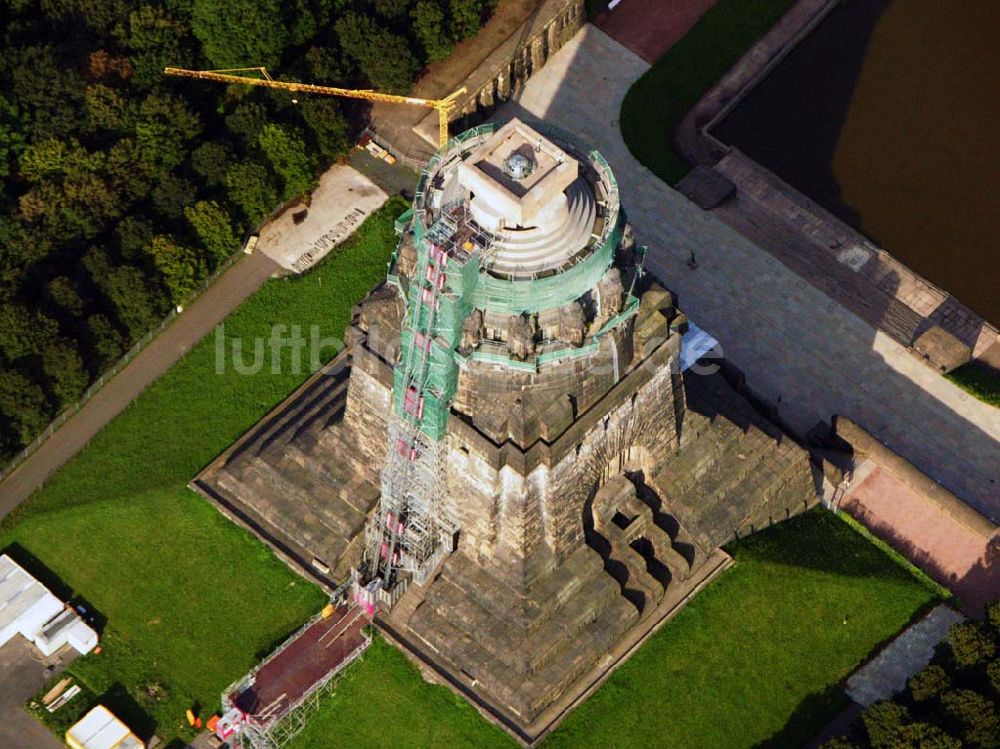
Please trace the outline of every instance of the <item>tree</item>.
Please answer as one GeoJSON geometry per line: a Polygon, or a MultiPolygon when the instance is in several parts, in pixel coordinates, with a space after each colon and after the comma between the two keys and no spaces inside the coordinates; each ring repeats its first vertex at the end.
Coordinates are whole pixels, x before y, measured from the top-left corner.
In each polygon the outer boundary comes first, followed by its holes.
{"type": "Polygon", "coordinates": [[[820,746],[820,749],[858,749],[857,745],[846,737],[841,736],[829,739],[820,746]]]}
{"type": "Polygon", "coordinates": [[[18,156],[25,144],[25,140],[21,130],[20,120],[18,108],[6,98],[0,94],[0,177],[6,177],[10,175],[10,168],[12,160],[18,156]]]}
{"type": "Polygon", "coordinates": [[[228,147],[221,143],[213,141],[206,141],[193,150],[190,157],[192,167],[195,172],[204,177],[209,186],[218,186],[223,184],[226,173],[233,162],[232,154],[228,147]]]}
{"type": "Polygon", "coordinates": [[[312,97],[301,101],[301,111],[303,118],[313,137],[318,154],[326,162],[333,162],[346,154],[351,146],[348,131],[348,124],[337,101],[329,97],[312,97]]]}
{"type": "Polygon", "coordinates": [[[267,109],[257,101],[243,101],[235,107],[232,113],[226,117],[226,125],[228,130],[243,138],[246,143],[254,145],[257,143],[261,130],[269,121],[267,109]]]}
{"type": "Polygon", "coordinates": [[[405,17],[409,4],[409,0],[374,0],[374,7],[377,14],[384,19],[391,21],[405,17]]]}
{"type": "Polygon", "coordinates": [[[77,400],[87,386],[88,377],[84,368],[82,359],[73,346],[64,338],[57,338],[50,342],[41,353],[42,366],[50,391],[54,398],[56,407],[69,405],[77,400]]]}
{"type": "Polygon", "coordinates": [[[119,332],[107,317],[101,314],[96,314],[87,318],[84,329],[84,341],[88,348],[90,354],[89,358],[98,372],[106,369],[119,359],[124,351],[123,339],[119,332]]]}
{"type": "Polygon", "coordinates": [[[344,52],[358,63],[362,71],[375,88],[385,92],[404,93],[409,89],[419,69],[419,64],[410,49],[407,40],[389,31],[370,18],[350,12],[336,22],[335,29],[344,52]]]}
{"type": "Polygon", "coordinates": [[[101,248],[92,248],[83,258],[82,263],[90,278],[91,283],[102,292],[123,328],[129,331],[129,335],[134,339],[138,339],[154,326],[159,315],[165,311],[161,296],[154,294],[145,275],[139,268],[132,266],[115,266],[110,262],[106,253],[101,248]]]}
{"type": "Polygon", "coordinates": [[[447,57],[451,52],[453,45],[444,24],[444,13],[436,0],[420,0],[411,11],[412,27],[423,48],[426,59],[430,62],[438,61],[447,57]]]}
{"type": "Polygon", "coordinates": [[[254,66],[276,67],[280,61],[282,51],[289,45],[290,33],[282,18],[280,0],[194,0],[192,26],[195,35],[201,42],[206,56],[214,68],[232,68],[254,66]]]}
{"type": "Polygon", "coordinates": [[[125,217],[118,225],[116,229],[116,235],[121,256],[127,259],[138,257],[151,242],[154,232],[151,224],[133,215],[125,217]]]}
{"type": "Polygon", "coordinates": [[[305,193],[312,188],[314,182],[313,173],[315,166],[314,161],[307,152],[305,143],[297,129],[290,125],[281,125],[270,123],[263,127],[259,137],[259,144],[277,174],[281,176],[284,184],[283,196],[285,199],[305,193]]]}
{"type": "Polygon", "coordinates": [[[994,692],[997,696],[1000,696],[1000,660],[992,660],[987,666],[987,677],[994,692]]]}
{"type": "Polygon", "coordinates": [[[995,633],[1000,634],[1000,600],[992,602],[988,605],[986,611],[988,620],[995,633]]]}
{"type": "Polygon", "coordinates": [[[87,86],[85,93],[85,106],[90,130],[104,134],[126,132],[131,129],[132,123],[127,106],[119,90],[100,83],[87,86]]]}
{"type": "Polygon", "coordinates": [[[250,223],[255,225],[268,215],[277,206],[278,198],[267,170],[258,164],[251,162],[242,162],[234,165],[227,174],[226,183],[230,198],[239,206],[250,223]]]}
{"type": "Polygon", "coordinates": [[[159,83],[163,77],[163,68],[168,65],[180,67],[190,67],[195,58],[188,43],[189,31],[187,23],[172,16],[168,10],[157,5],[145,4],[129,13],[127,24],[119,24],[115,30],[115,36],[122,45],[133,50],[132,62],[134,69],[133,82],[140,87],[147,88],[159,83]]]}
{"type": "Polygon", "coordinates": [[[0,427],[5,434],[3,441],[5,450],[8,454],[30,442],[48,421],[48,414],[45,395],[40,387],[20,373],[4,366],[0,366],[0,427]]]}
{"type": "Polygon", "coordinates": [[[985,697],[969,689],[956,689],[943,693],[939,699],[945,715],[956,729],[963,742],[969,746],[990,749],[1000,746],[1000,718],[994,705],[985,697]]]}
{"type": "Polygon", "coordinates": [[[900,727],[891,737],[886,745],[887,749],[962,749],[962,742],[958,739],[951,736],[939,727],[923,722],[915,722],[900,727]]]}
{"type": "Polygon", "coordinates": [[[908,683],[910,693],[915,702],[924,702],[933,698],[951,686],[951,682],[945,670],[940,665],[929,665],[912,677],[908,683]]]}
{"type": "Polygon", "coordinates": [[[896,703],[889,701],[880,701],[869,706],[862,714],[862,720],[870,743],[873,749],[881,749],[888,746],[890,740],[900,727],[909,721],[910,715],[906,708],[896,703]]]}
{"type": "Polygon", "coordinates": [[[239,247],[239,241],[232,227],[232,222],[229,214],[214,201],[200,201],[184,210],[186,217],[203,245],[209,252],[213,259],[213,268],[232,255],[239,247]]]}
{"type": "Polygon", "coordinates": [[[186,159],[186,144],[201,132],[201,124],[199,118],[180,97],[172,94],[155,92],[148,95],[139,106],[139,117],[135,126],[136,140],[139,146],[143,162],[153,176],[161,176],[180,165],[186,159]]]}
{"type": "Polygon", "coordinates": [[[147,196],[153,183],[154,176],[158,168],[146,161],[138,143],[133,138],[121,138],[107,152],[107,169],[108,175],[118,194],[123,212],[133,204],[147,196]]]}
{"type": "Polygon", "coordinates": [[[184,302],[197,285],[198,281],[207,275],[207,270],[203,260],[194,250],[178,243],[173,237],[165,235],[155,235],[147,251],[155,265],[162,275],[173,304],[178,305],[184,302]]]}
{"type": "Polygon", "coordinates": [[[164,217],[171,220],[180,218],[183,214],[185,208],[193,202],[197,191],[195,185],[188,180],[173,173],[169,173],[160,179],[153,188],[151,195],[154,205],[159,213],[164,217]]]}
{"type": "Polygon", "coordinates": [[[475,35],[480,28],[483,8],[480,0],[450,0],[449,5],[451,13],[451,31],[455,39],[462,40],[475,35]]]}
{"type": "Polygon", "coordinates": [[[79,317],[84,311],[84,302],[72,281],[64,275],[51,280],[47,285],[46,290],[49,301],[59,310],[71,317],[79,317]]]}
{"type": "Polygon", "coordinates": [[[974,666],[993,658],[996,652],[996,643],[993,635],[983,624],[976,622],[962,622],[952,627],[948,635],[948,640],[952,655],[956,663],[962,667],[974,666]]]}
{"type": "Polygon", "coordinates": [[[128,4],[125,0],[41,0],[41,7],[44,14],[50,18],[64,20],[81,20],[94,30],[100,33],[106,33],[125,14],[128,4]]]}
{"type": "Polygon", "coordinates": [[[11,101],[16,103],[20,113],[23,132],[29,140],[38,140],[50,137],[64,137],[72,135],[79,130],[81,122],[79,115],[83,102],[84,80],[72,64],[66,64],[60,59],[54,46],[46,44],[12,49],[10,63],[11,101]]]}

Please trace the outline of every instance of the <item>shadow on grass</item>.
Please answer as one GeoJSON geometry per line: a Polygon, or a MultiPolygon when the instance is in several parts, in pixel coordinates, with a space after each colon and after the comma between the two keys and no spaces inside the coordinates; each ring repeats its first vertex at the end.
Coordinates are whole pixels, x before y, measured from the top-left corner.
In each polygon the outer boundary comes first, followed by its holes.
{"type": "Polygon", "coordinates": [[[796,749],[805,745],[815,736],[833,719],[850,705],[851,701],[839,686],[832,685],[820,691],[812,693],[803,699],[790,716],[783,729],[765,740],[755,744],[753,749],[796,749]]]}
{"type": "Polygon", "coordinates": [[[140,738],[147,742],[156,732],[156,722],[132,696],[121,683],[115,682],[100,697],[99,702],[109,709],[112,713],[124,723],[140,738]]]}
{"type": "Polygon", "coordinates": [[[764,530],[726,545],[725,550],[737,559],[751,560],[791,567],[811,569],[835,575],[890,580],[911,580],[911,572],[898,564],[886,564],[887,555],[823,507],[815,507],[807,512],[764,530]]]}

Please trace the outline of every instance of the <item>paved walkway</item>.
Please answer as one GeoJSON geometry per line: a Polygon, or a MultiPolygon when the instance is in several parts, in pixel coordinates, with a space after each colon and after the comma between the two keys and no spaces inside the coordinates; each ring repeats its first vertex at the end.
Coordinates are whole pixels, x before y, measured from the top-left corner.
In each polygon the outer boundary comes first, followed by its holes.
{"type": "Polygon", "coordinates": [[[936,607],[923,618],[905,630],[870,661],[848,678],[846,692],[853,701],[865,707],[878,701],[888,699],[905,688],[909,678],[927,666],[933,656],[935,647],[945,638],[953,625],[963,620],[964,616],[942,603],[936,607]]]}
{"type": "Polygon", "coordinates": [[[779,417],[800,437],[820,420],[829,421],[833,414],[845,414],[989,517],[1000,518],[1000,411],[978,402],[912,357],[900,344],[871,327],[728,226],[696,207],[634,160],[621,138],[618,122],[621,101],[632,82],[648,68],[647,63],[589,24],[530,80],[517,99],[500,110],[499,120],[518,115],[547,121],[568,130],[601,151],[613,167],[621,186],[623,201],[639,241],[650,246],[648,268],[679,294],[680,304],[692,319],[719,340],[727,359],[745,372],[749,388],[777,407],[779,417]],[[686,264],[693,250],[700,267],[692,271],[686,264]]]}
{"type": "Polygon", "coordinates": [[[233,310],[264,283],[280,266],[260,252],[241,258],[181,314],[120,372],[13,472],[0,483],[0,517],[7,515],[89,442],[101,428],[120,412],[233,310]]]}

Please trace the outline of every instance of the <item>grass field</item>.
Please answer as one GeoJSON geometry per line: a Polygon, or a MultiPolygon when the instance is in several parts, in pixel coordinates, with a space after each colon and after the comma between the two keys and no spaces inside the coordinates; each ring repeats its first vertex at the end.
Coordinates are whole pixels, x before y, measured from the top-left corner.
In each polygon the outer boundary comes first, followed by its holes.
{"type": "Polygon", "coordinates": [[[777,21],[794,0],[719,0],[682,39],[663,55],[628,91],[621,107],[620,124],[624,140],[635,158],[671,185],[684,176],[689,169],[673,148],[672,132],[683,117],[706,91],[732,67],[751,45],[777,21]]]}
{"type": "MultiPolygon", "coordinates": [[[[703,592],[634,655],[593,697],[578,708],[542,746],[549,747],[744,747],[799,747],[846,704],[837,682],[936,598],[938,592],[826,510],[817,510],[731,546],[737,564],[703,592]]],[[[293,749],[324,749],[342,746],[363,747],[514,746],[514,742],[481,719],[444,687],[426,685],[404,657],[378,639],[360,664],[353,666],[293,749]]]]}
{"type": "Polygon", "coordinates": [[[337,685],[334,695],[323,702],[319,711],[289,749],[333,749],[337,747],[398,747],[408,749],[423,747],[474,747],[478,749],[518,746],[506,733],[484,719],[464,700],[445,687],[424,683],[418,671],[402,653],[377,636],[360,661],[350,667],[337,685]]]}
{"type": "Polygon", "coordinates": [[[698,596],[633,657],[589,701],[573,712],[546,744],[553,747],[662,745],[667,737],[672,748],[800,747],[846,704],[836,684],[915,615],[937,599],[936,592],[826,510],[818,509],[737,543],[729,549],[737,564],[698,596]]]}
{"type": "MultiPolygon", "coordinates": [[[[94,693],[110,693],[123,714],[145,723],[138,730],[155,727],[162,739],[185,735],[184,710],[196,703],[213,710],[225,685],[236,678],[323,604],[323,594],[287,569],[265,546],[224,518],[185,486],[192,476],[308,376],[308,370],[295,374],[287,364],[275,375],[269,366],[254,376],[238,375],[231,365],[216,375],[213,335],[206,338],[111,423],[39,492],[0,525],[0,545],[65,596],[78,596],[107,623],[103,636],[104,654],[83,658],[70,668],[94,693]],[[149,684],[160,684],[158,702],[143,697],[149,684]]],[[[406,206],[395,198],[372,216],[338,252],[303,277],[269,282],[225,321],[227,337],[267,337],[273,324],[319,325],[321,336],[342,336],[352,304],[384,276],[386,260],[394,244],[393,220],[406,206]]],[[[337,352],[332,346],[321,353],[325,361],[337,352]]]]}

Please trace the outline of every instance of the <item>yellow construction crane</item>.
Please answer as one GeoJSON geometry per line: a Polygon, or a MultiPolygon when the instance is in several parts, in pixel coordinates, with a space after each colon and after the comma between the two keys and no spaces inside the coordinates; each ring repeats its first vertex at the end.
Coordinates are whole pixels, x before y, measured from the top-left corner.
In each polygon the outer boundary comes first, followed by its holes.
{"type": "Polygon", "coordinates": [[[337,96],[379,102],[415,105],[437,110],[439,119],[439,147],[446,146],[448,139],[448,122],[457,100],[467,90],[464,86],[442,99],[436,100],[389,94],[366,89],[358,90],[276,80],[271,77],[265,67],[259,67],[202,71],[170,67],[166,67],[163,72],[168,75],[189,77],[226,83],[254,85],[289,91],[337,96]],[[263,77],[245,74],[248,73],[256,73],[263,77]]]}

